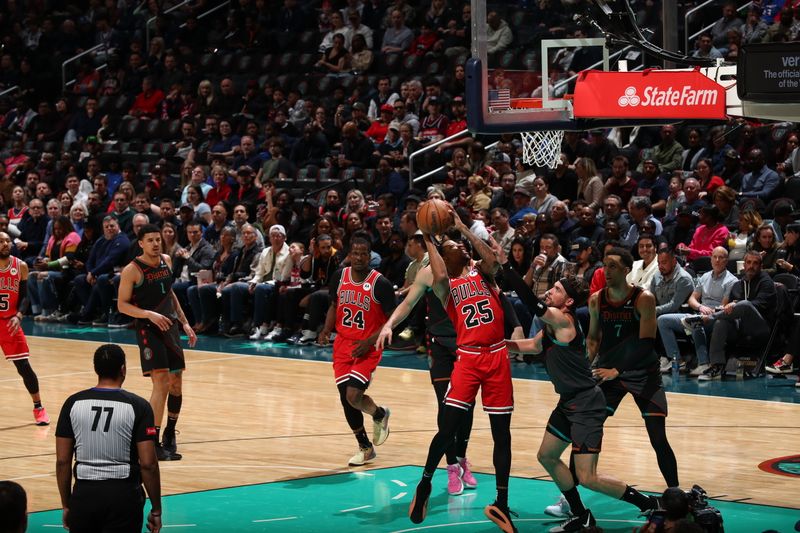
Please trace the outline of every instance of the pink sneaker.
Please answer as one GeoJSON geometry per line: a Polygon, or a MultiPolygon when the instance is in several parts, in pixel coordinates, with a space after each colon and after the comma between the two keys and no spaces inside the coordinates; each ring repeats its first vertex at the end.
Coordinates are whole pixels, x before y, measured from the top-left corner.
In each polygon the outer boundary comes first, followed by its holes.
{"type": "Polygon", "coordinates": [[[464,484],[461,477],[462,469],[459,464],[447,465],[448,479],[448,483],[447,487],[449,495],[459,495],[463,492],[464,484]]]}
{"type": "Polygon", "coordinates": [[[466,458],[462,458],[458,460],[462,470],[462,475],[461,477],[464,487],[468,489],[473,489],[477,487],[477,481],[470,469],[470,464],[466,458]]]}
{"type": "Polygon", "coordinates": [[[35,420],[36,426],[45,426],[50,424],[50,419],[44,407],[40,408],[34,408],[33,413],[35,420]]]}

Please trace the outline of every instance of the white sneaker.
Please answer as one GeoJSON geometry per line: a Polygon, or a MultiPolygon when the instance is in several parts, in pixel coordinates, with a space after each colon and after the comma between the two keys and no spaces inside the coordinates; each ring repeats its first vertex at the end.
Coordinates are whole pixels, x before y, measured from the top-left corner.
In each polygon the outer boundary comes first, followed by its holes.
{"type": "Polygon", "coordinates": [[[373,445],[368,448],[360,448],[358,452],[353,456],[350,459],[348,463],[349,466],[361,466],[368,463],[372,462],[377,456],[373,445]]]}
{"type": "Polygon", "coordinates": [[[671,360],[666,357],[660,357],[660,372],[663,373],[670,373],[672,364],[671,360]]]}
{"type": "Polygon", "coordinates": [[[565,497],[561,495],[557,503],[546,507],[544,511],[545,514],[558,518],[568,518],[572,516],[571,510],[570,506],[565,497]]]}
{"type": "Polygon", "coordinates": [[[300,338],[296,344],[304,345],[311,344],[316,340],[318,335],[315,331],[311,330],[302,330],[301,332],[302,334],[300,338]]]}
{"type": "Polygon", "coordinates": [[[690,372],[690,376],[693,377],[697,377],[704,373],[709,367],[711,365],[707,364],[699,364],[697,367],[690,372]]]}
{"type": "Polygon", "coordinates": [[[383,418],[379,421],[373,421],[373,441],[375,446],[379,446],[385,442],[389,435],[389,427],[390,409],[387,407],[383,407],[385,414],[383,418]]]}
{"type": "Polygon", "coordinates": [[[268,341],[272,341],[277,337],[283,334],[283,328],[279,327],[277,327],[263,337],[264,340],[268,341]]]}
{"type": "Polygon", "coordinates": [[[258,340],[264,337],[268,334],[269,330],[268,326],[263,325],[256,328],[253,333],[249,338],[251,340],[258,340]]]}

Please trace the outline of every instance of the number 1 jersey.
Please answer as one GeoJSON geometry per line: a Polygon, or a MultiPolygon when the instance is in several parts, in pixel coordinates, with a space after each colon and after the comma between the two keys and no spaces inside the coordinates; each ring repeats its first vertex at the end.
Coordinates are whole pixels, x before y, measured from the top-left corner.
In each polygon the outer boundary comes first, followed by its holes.
{"type": "Polygon", "coordinates": [[[459,347],[464,346],[491,346],[505,340],[504,315],[503,307],[499,295],[494,288],[489,285],[479,271],[473,267],[466,276],[450,279],[449,283],[450,291],[445,308],[456,330],[456,343],[459,347]]]}

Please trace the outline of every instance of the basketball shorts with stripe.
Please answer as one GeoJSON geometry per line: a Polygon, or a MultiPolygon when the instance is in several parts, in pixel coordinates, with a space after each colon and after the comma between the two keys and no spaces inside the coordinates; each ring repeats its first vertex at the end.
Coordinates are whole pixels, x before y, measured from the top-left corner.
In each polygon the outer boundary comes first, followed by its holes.
{"type": "Polygon", "coordinates": [[[363,356],[355,359],[352,354],[358,341],[345,339],[339,334],[334,341],[333,360],[333,367],[335,382],[337,386],[345,383],[350,386],[363,390],[367,389],[372,379],[374,373],[381,360],[382,353],[373,349],[363,356]]]}
{"type": "Polygon", "coordinates": [[[0,319],[0,349],[2,349],[6,359],[10,361],[26,359],[29,358],[29,348],[23,331],[20,326],[13,335],[9,333],[9,325],[10,319],[0,319]]]}
{"type": "Polygon", "coordinates": [[[467,410],[473,405],[480,388],[483,408],[488,414],[511,414],[514,405],[510,363],[507,348],[502,348],[494,352],[488,352],[477,355],[472,355],[460,353],[451,375],[450,386],[445,398],[445,404],[449,406],[467,410]]]}
{"type": "Polygon", "coordinates": [[[586,454],[599,453],[602,447],[603,425],[607,415],[605,398],[598,387],[581,392],[572,398],[566,399],[562,398],[552,412],[547,425],[547,431],[562,440],[572,444],[572,454],[586,454]]]}

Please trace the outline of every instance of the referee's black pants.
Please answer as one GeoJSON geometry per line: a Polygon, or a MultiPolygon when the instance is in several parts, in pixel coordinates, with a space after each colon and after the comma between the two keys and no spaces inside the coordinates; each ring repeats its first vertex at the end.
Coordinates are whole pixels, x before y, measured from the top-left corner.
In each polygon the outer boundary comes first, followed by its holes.
{"type": "Polygon", "coordinates": [[[142,529],[145,494],[142,485],[123,480],[79,481],[75,483],[69,504],[68,524],[70,533],[140,533],[142,529]]]}

